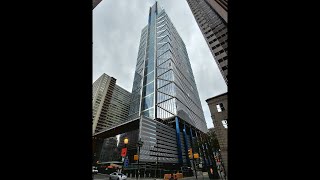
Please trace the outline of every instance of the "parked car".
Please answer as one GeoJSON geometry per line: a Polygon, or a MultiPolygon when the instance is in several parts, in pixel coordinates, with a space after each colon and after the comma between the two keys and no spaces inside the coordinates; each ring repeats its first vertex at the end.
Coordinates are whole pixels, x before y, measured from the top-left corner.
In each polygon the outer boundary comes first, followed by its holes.
{"type": "Polygon", "coordinates": [[[93,174],[97,174],[98,172],[97,167],[92,167],[92,172],[93,174]]]}
{"type": "Polygon", "coordinates": [[[126,180],[127,178],[127,176],[121,173],[116,172],[112,172],[114,173],[111,173],[109,179],[112,180],[126,180]]]}

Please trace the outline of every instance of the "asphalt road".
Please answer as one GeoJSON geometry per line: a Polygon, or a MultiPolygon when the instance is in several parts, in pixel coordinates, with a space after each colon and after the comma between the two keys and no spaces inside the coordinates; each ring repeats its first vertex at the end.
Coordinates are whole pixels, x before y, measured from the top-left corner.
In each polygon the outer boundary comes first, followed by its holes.
{"type": "Polygon", "coordinates": [[[96,180],[108,180],[109,179],[109,175],[105,174],[95,174],[93,179],[96,180]]]}
{"type": "MultiPolygon", "coordinates": [[[[96,174],[95,173],[94,178],[93,180],[108,180],[109,176],[110,175],[104,174],[96,174]]],[[[207,176],[201,176],[197,178],[199,180],[209,180],[209,177],[207,176]]],[[[197,179],[194,177],[186,177],[181,180],[195,180],[197,179]]],[[[140,180],[154,180],[154,178],[140,178],[140,180]]],[[[137,180],[134,178],[128,178],[128,180],[137,180]]],[[[160,179],[158,180],[162,180],[164,179],[160,179]]]]}

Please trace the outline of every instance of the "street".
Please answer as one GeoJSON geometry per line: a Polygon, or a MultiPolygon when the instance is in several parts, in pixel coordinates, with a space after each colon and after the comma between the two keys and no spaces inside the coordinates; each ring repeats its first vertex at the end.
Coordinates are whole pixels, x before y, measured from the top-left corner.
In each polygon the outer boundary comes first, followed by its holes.
{"type": "MultiPolygon", "coordinates": [[[[95,174],[94,176],[94,180],[108,180],[109,176],[110,175],[104,174],[95,174]]],[[[206,175],[202,176],[198,176],[197,179],[200,180],[209,180],[209,177],[206,175]]],[[[195,177],[184,177],[186,178],[182,178],[182,180],[194,180],[197,178],[195,177]]],[[[140,178],[140,180],[156,180],[153,178],[140,178]]],[[[136,180],[136,178],[129,178],[126,180],[136,180]]],[[[162,179],[160,178],[155,179],[158,180],[163,180],[163,177],[162,179]]]]}
{"type": "Polygon", "coordinates": [[[99,174],[94,174],[94,178],[92,179],[97,180],[105,180],[109,179],[109,175],[105,174],[103,174],[97,173],[99,174]]]}

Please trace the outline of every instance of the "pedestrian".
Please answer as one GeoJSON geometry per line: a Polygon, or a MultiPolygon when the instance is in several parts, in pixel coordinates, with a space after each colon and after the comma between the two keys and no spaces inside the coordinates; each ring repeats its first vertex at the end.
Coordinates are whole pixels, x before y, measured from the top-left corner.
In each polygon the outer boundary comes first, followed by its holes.
{"type": "Polygon", "coordinates": [[[173,172],[172,174],[171,172],[171,176],[169,180],[174,180],[173,172]]]}
{"type": "Polygon", "coordinates": [[[224,179],[225,179],[225,174],[223,170],[224,169],[221,169],[220,174],[221,174],[221,178],[224,179]]]}

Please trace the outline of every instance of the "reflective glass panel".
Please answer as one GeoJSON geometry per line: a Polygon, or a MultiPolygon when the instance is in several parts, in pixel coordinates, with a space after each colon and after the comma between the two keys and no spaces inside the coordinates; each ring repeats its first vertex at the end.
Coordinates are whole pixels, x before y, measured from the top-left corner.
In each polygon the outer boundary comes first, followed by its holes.
{"type": "Polygon", "coordinates": [[[145,111],[142,112],[142,115],[150,118],[154,118],[154,108],[150,108],[152,109],[149,109],[145,111]]]}
{"type": "Polygon", "coordinates": [[[142,96],[145,96],[150,94],[154,92],[154,83],[152,83],[154,82],[150,83],[143,87],[143,91],[142,96]]]}
{"type": "Polygon", "coordinates": [[[144,84],[147,84],[154,80],[154,71],[149,74],[145,76],[144,80],[144,84]]]}
{"type": "Polygon", "coordinates": [[[154,94],[150,94],[152,95],[147,96],[142,99],[142,110],[148,109],[152,107],[153,107],[154,94]]]}

